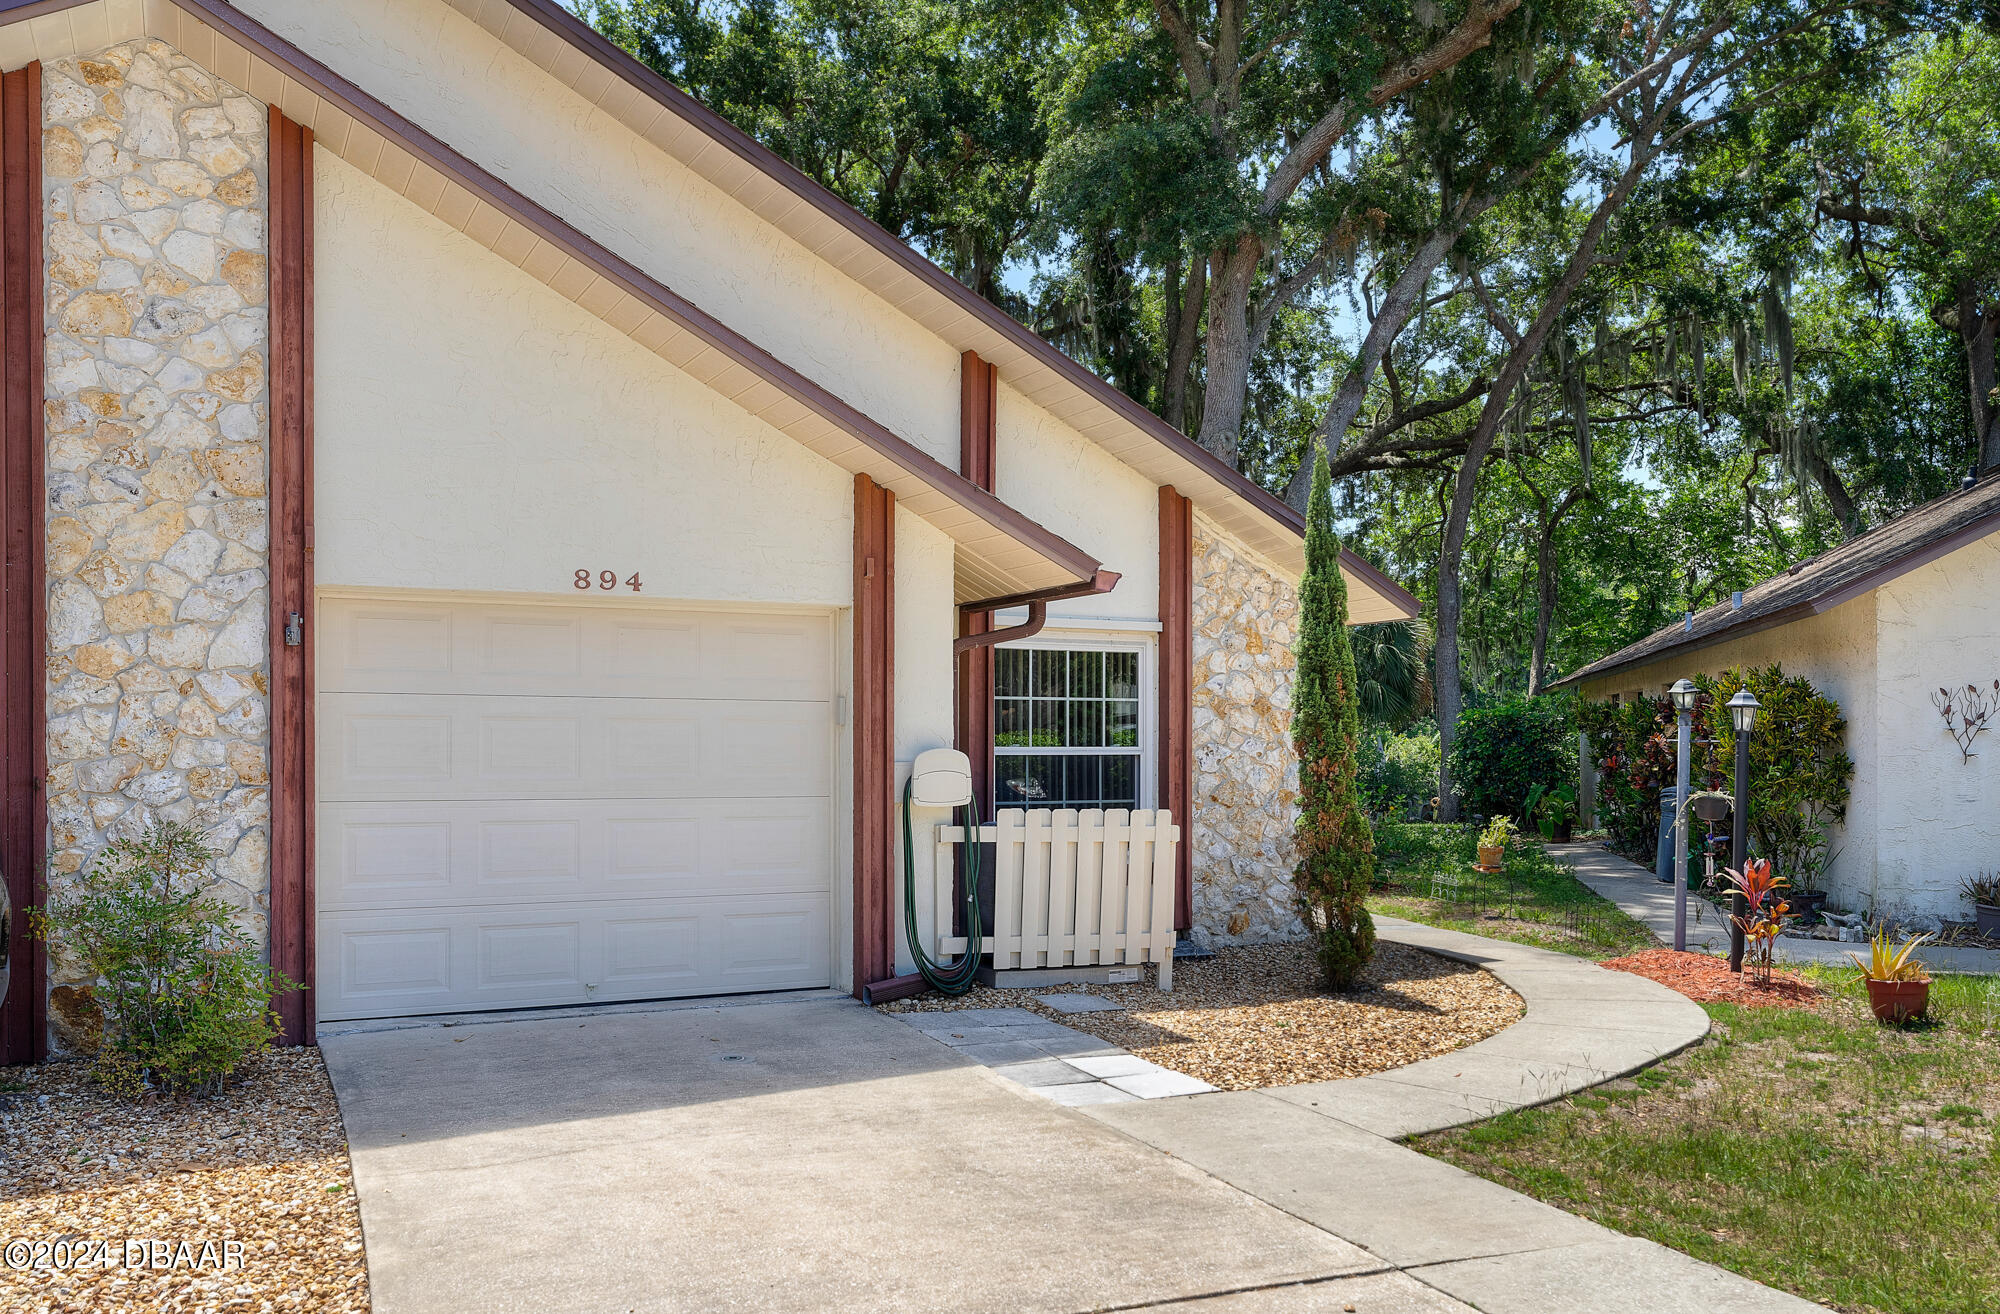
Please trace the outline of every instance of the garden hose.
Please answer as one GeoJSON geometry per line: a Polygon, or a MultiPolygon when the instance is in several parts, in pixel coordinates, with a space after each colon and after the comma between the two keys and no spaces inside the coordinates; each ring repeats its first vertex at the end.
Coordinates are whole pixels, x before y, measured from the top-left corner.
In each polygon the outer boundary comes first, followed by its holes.
{"type": "MultiPolygon", "coordinates": [[[[974,984],[981,952],[982,928],[978,903],[980,859],[979,818],[975,799],[969,799],[964,888],[964,916],[967,933],[967,950],[961,959],[946,967],[929,956],[921,944],[916,913],[914,851],[911,818],[914,780],[906,781],[903,804],[903,843],[905,878],[905,918],[908,943],[919,972],[930,986],[949,996],[966,994],[974,984]]],[[[942,919],[948,910],[941,908],[936,911],[942,919]]]]}

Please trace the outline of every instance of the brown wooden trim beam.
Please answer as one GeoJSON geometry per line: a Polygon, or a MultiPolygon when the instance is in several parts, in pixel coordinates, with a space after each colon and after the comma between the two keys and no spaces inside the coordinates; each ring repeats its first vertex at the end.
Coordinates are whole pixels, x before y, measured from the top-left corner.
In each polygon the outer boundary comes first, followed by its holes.
{"type": "Polygon", "coordinates": [[[270,949],[272,966],[306,988],[280,996],[275,1005],[287,1044],[315,1043],[315,887],[313,867],[313,625],[311,547],[311,222],[312,134],[273,108],[270,112],[269,306],[272,361],[270,378],[271,776],[270,949]]]}
{"type": "Polygon", "coordinates": [[[893,824],[894,816],[894,585],[895,495],[863,473],[855,476],[855,519],[853,561],[853,832],[852,991],[858,999],[869,984],[892,977],[895,969],[893,824]]]}
{"type": "Polygon", "coordinates": [[[1159,647],[1158,697],[1158,806],[1170,810],[1183,835],[1176,854],[1176,929],[1192,928],[1192,856],[1195,837],[1191,813],[1193,677],[1192,672],[1192,503],[1169,485],[1159,489],[1159,615],[1162,625],[1159,647]]]}
{"type": "Polygon", "coordinates": [[[0,354],[5,360],[4,392],[0,392],[0,861],[12,910],[8,933],[11,981],[0,1015],[0,1063],[34,1062],[46,1054],[46,965],[41,946],[27,937],[26,906],[42,903],[48,834],[47,813],[44,516],[46,498],[43,386],[41,67],[35,63],[0,77],[0,354]]]}
{"type": "MultiPolygon", "coordinates": [[[[994,758],[993,741],[993,705],[994,657],[990,644],[959,651],[957,663],[955,745],[971,759],[973,796],[979,800],[982,813],[991,809],[994,758]]],[[[988,492],[994,491],[997,469],[996,368],[969,350],[961,356],[960,472],[966,479],[988,492]]],[[[989,611],[960,611],[960,640],[984,635],[993,628],[989,611]]]]}

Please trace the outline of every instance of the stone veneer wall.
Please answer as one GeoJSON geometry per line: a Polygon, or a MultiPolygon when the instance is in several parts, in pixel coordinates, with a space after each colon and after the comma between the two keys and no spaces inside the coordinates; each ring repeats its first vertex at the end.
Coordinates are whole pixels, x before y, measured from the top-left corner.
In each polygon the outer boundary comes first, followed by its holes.
{"type": "Polygon", "coordinates": [[[1212,943],[1235,944],[1301,938],[1305,932],[1292,907],[1293,832],[1298,794],[1298,768],[1290,737],[1298,604],[1295,585],[1270,564],[1238,543],[1199,513],[1193,527],[1194,924],[1212,943]]]}
{"type": "MultiPolygon", "coordinates": [[[[46,188],[49,802],[54,880],[82,868],[108,839],[136,834],[157,817],[198,825],[221,852],[218,888],[261,939],[268,905],[266,109],[157,41],[142,40],[45,66],[43,163],[46,188]]],[[[56,1041],[65,1042],[64,963],[51,963],[56,1041]]]]}

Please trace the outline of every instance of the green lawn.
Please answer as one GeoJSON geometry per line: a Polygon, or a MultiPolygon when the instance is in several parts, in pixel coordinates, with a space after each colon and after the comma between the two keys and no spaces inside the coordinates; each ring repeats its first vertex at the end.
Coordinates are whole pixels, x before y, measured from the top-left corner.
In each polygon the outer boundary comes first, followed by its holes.
{"type": "Polygon", "coordinates": [[[1377,886],[1368,899],[1369,909],[1431,925],[1540,946],[1591,958],[1615,957],[1657,946],[1648,929],[1584,886],[1565,865],[1549,857],[1538,844],[1521,838],[1509,846],[1500,874],[1475,871],[1476,839],[1470,828],[1422,823],[1382,823],[1375,828],[1378,859],[1377,886]]]}
{"type": "Polygon", "coordinates": [[[1892,1029],[1874,1023],[1852,971],[1821,970],[1812,975],[1834,995],[1814,1008],[1745,1009],[1721,1004],[1706,1006],[1719,1026],[1705,1044],[1638,1075],[1546,1106],[1414,1141],[1421,1150],[1625,1233],[1648,1238],[1831,1307],[1877,1314],[1995,1314],[2000,1297],[2000,977],[1941,977],[1933,987],[1930,1022],[1892,1029]]]}

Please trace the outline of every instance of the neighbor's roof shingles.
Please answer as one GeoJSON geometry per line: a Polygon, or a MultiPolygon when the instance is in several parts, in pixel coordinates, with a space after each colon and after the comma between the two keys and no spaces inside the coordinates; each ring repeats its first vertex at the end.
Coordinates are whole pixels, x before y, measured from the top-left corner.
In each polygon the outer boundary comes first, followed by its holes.
{"type": "Polygon", "coordinates": [[[1699,648],[1822,613],[1873,590],[1903,574],[2000,530],[2000,471],[1974,485],[1919,506],[1896,519],[1746,590],[1740,610],[1725,601],[1695,614],[1692,630],[1680,621],[1603,658],[1556,682],[1556,687],[1570,686],[1679,652],[1699,648]]]}

